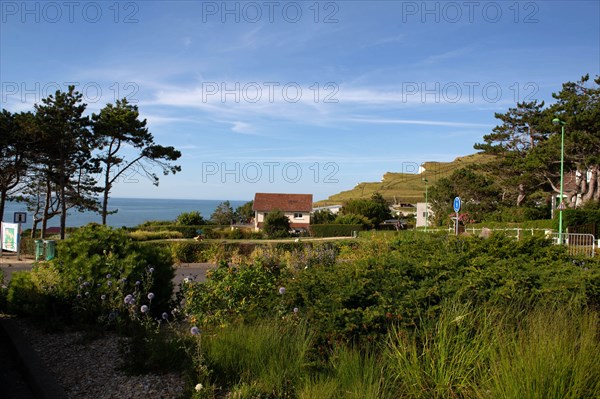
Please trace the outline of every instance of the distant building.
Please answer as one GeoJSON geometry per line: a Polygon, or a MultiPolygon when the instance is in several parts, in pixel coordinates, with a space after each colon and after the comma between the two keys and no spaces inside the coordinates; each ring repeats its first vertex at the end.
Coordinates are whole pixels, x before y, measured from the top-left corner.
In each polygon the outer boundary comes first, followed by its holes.
{"type": "Polygon", "coordinates": [[[316,207],[312,209],[312,211],[313,213],[319,211],[325,210],[329,210],[332,214],[336,215],[339,214],[340,211],[343,206],[344,205],[329,205],[331,206],[326,206],[316,207]]]}
{"type": "Polygon", "coordinates": [[[313,199],[312,194],[292,194],[270,193],[256,193],[254,198],[253,209],[255,213],[254,222],[254,226],[256,230],[261,229],[266,215],[270,212],[277,210],[281,211],[290,221],[290,227],[293,229],[308,229],[310,225],[310,218],[312,209],[313,199]]]}
{"type": "MultiPolygon", "coordinates": [[[[416,204],[416,217],[415,226],[418,227],[424,227],[426,223],[426,205],[424,202],[420,202],[416,204]]],[[[433,213],[431,209],[431,203],[429,203],[427,207],[428,209],[428,213],[427,217],[429,224],[430,225],[431,225],[432,217],[433,217],[433,213]]]]}

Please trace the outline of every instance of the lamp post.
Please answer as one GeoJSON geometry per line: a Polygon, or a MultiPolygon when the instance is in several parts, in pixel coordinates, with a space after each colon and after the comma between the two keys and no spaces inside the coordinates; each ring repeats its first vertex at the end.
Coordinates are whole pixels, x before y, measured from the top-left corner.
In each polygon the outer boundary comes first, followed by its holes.
{"type": "Polygon", "coordinates": [[[425,184],[426,191],[425,206],[426,206],[425,213],[425,232],[427,232],[428,224],[428,179],[424,178],[422,178],[422,179],[425,184]]]}
{"type": "Polygon", "coordinates": [[[564,206],[563,201],[563,193],[564,171],[564,131],[566,122],[565,122],[558,118],[554,118],[551,122],[555,125],[561,125],[561,152],[560,175],[560,194],[559,215],[559,233],[558,240],[559,244],[563,243],[562,237],[563,225],[563,210],[564,206]]]}

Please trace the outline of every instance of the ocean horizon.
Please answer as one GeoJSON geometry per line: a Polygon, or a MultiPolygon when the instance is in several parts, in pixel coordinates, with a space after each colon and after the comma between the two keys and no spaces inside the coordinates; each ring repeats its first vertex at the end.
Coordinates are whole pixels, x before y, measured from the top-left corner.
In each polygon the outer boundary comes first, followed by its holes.
{"type": "MultiPolygon", "coordinates": [[[[108,211],[117,210],[117,213],[107,215],[107,225],[114,227],[134,227],[147,221],[156,220],[165,220],[174,221],[178,215],[184,212],[199,211],[204,219],[209,219],[214,210],[225,200],[159,199],[135,198],[116,198],[109,198],[108,211]]],[[[101,216],[98,212],[70,210],[67,214],[67,227],[77,227],[92,223],[101,223],[101,216]]],[[[27,212],[27,221],[22,228],[31,228],[33,213],[27,210],[26,204],[13,201],[7,201],[2,221],[12,223],[14,212],[27,212]]],[[[60,225],[60,217],[56,216],[48,221],[48,227],[56,227],[60,225]]],[[[229,200],[233,210],[249,201],[229,200]]]]}

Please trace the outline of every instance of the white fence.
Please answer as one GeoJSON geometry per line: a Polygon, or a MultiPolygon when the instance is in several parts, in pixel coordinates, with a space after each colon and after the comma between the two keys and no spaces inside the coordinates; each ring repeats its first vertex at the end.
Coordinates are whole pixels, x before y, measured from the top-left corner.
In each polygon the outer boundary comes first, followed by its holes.
{"type": "MultiPolygon", "coordinates": [[[[597,243],[593,234],[562,233],[562,245],[566,245],[571,256],[580,256],[595,257],[596,248],[600,248],[600,239],[597,243]]],[[[499,229],[477,228],[466,228],[465,233],[476,235],[484,236],[489,233],[500,231],[518,240],[521,238],[529,236],[543,236],[553,240],[554,244],[560,245],[559,234],[549,229],[531,228],[505,228],[499,229]]],[[[429,232],[442,231],[454,234],[454,228],[447,229],[428,229],[429,232]]]]}
{"type": "MultiPolygon", "coordinates": [[[[473,235],[484,235],[487,233],[497,232],[499,231],[503,232],[509,236],[519,239],[519,238],[529,236],[544,236],[548,238],[552,237],[553,231],[549,229],[535,228],[465,228],[464,232],[473,235]]],[[[431,232],[437,231],[438,232],[442,231],[447,232],[454,234],[454,228],[452,227],[447,229],[433,229],[429,228],[428,231],[431,232]]]]}

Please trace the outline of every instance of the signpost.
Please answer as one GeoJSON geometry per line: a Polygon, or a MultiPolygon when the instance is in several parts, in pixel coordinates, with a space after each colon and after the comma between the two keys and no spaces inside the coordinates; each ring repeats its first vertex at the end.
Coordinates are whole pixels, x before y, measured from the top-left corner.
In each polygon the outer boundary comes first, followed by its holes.
{"type": "Polygon", "coordinates": [[[26,223],[27,219],[27,213],[25,212],[14,212],[13,224],[14,223],[20,223],[18,224],[26,223]]]}
{"type": "Polygon", "coordinates": [[[454,198],[453,204],[453,208],[456,214],[455,223],[455,235],[459,235],[459,212],[461,208],[461,200],[458,196],[454,198]]]}

